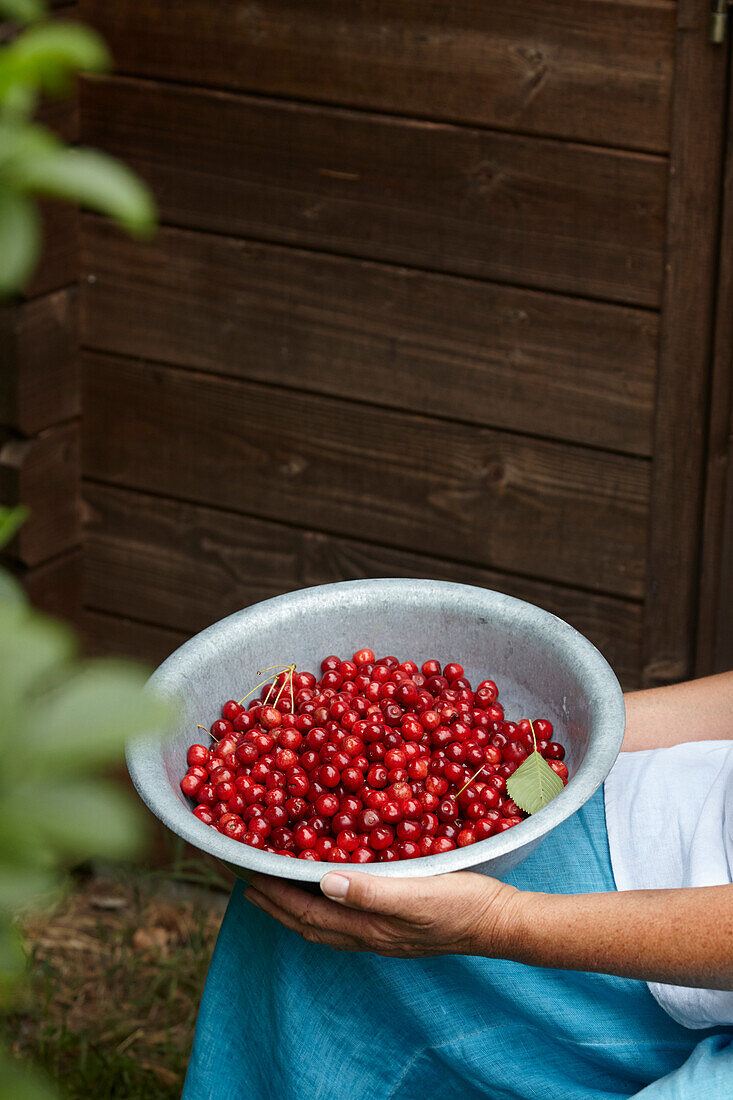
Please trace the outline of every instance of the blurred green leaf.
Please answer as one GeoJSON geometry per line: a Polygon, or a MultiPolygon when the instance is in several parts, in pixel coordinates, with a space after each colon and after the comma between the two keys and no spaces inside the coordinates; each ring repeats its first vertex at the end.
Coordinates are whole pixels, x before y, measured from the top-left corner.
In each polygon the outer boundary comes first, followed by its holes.
{"type": "MultiPolygon", "coordinates": [[[[9,866],[4,861],[0,868],[0,911],[11,912],[39,900],[43,896],[49,894],[51,890],[58,886],[58,876],[38,869],[16,866],[9,866]]],[[[2,931],[0,927],[0,939],[2,931]]]]}
{"type": "Polygon", "coordinates": [[[156,215],[153,199],[149,191],[133,172],[109,156],[93,150],[61,147],[45,155],[32,158],[12,169],[10,179],[22,190],[75,202],[113,218],[129,233],[139,235],[149,232],[153,227],[156,215]]]}
{"type": "Polygon", "coordinates": [[[6,184],[10,184],[13,172],[21,170],[24,165],[42,155],[46,155],[63,147],[58,137],[45,127],[15,120],[0,120],[0,173],[5,178],[6,184]]]}
{"type": "Polygon", "coordinates": [[[26,24],[39,19],[46,14],[46,5],[40,0],[0,0],[0,17],[9,21],[21,24],[26,24]]]}
{"type": "Polygon", "coordinates": [[[105,72],[110,66],[111,59],[103,39],[92,29],[82,24],[58,21],[48,21],[31,26],[4,48],[0,60],[0,103],[4,100],[14,86],[30,86],[52,95],[69,94],[72,89],[72,80],[77,72],[105,72]]]}
{"type": "Polygon", "coordinates": [[[29,511],[26,506],[21,505],[11,508],[0,506],[0,547],[7,544],[20,528],[27,518],[29,511]]]}
{"type": "Polygon", "coordinates": [[[0,570],[0,602],[25,603],[26,599],[24,591],[19,583],[10,574],[3,570],[0,570]]]}
{"type": "MultiPolygon", "coordinates": [[[[45,618],[22,603],[2,602],[0,607],[0,709],[2,716],[0,723],[0,743],[4,740],[7,726],[18,722],[16,710],[18,704],[24,705],[26,696],[34,685],[41,686],[44,679],[72,656],[75,650],[75,641],[72,633],[63,623],[45,618]]],[[[17,732],[14,728],[11,732],[14,737],[17,732]]]]}
{"type": "Polygon", "coordinates": [[[54,775],[85,772],[121,758],[124,742],[141,733],[164,727],[171,717],[170,707],[142,690],[148,675],[136,666],[114,661],[98,661],[84,668],[41,701],[22,740],[30,771],[39,766],[54,775]]]}
{"type": "Polygon", "coordinates": [[[9,296],[28,282],[40,254],[41,242],[40,220],[34,205],[24,196],[16,193],[0,181],[0,258],[0,297],[9,296]]]}
{"type": "Polygon", "coordinates": [[[58,1100],[58,1095],[38,1072],[20,1064],[9,1055],[0,1051],[0,1100],[58,1100]]]}
{"type": "MultiPolygon", "coordinates": [[[[43,875],[56,874],[58,862],[54,852],[44,838],[44,824],[41,815],[25,812],[22,816],[18,814],[16,805],[12,813],[3,805],[0,809],[0,866],[2,872],[11,875],[26,870],[30,873],[43,875]]],[[[29,879],[26,885],[30,891],[35,891],[41,880],[34,885],[29,879]]],[[[0,893],[0,905],[4,903],[0,893]]]]}
{"type": "MultiPolygon", "coordinates": [[[[47,840],[64,859],[78,859],[93,856],[101,858],[128,858],[139,849],[145,834],[138,806],[113,782],[96,779],[88,781],[63,782],[57,785],[43,784],[19,788],[18,801],[29,798],[39,806],[39,813],[43,815],[43,828],[47,840]]],[[[10,792],[6,801],[9,809],[17,801],[14,792],[10,792]]]]}

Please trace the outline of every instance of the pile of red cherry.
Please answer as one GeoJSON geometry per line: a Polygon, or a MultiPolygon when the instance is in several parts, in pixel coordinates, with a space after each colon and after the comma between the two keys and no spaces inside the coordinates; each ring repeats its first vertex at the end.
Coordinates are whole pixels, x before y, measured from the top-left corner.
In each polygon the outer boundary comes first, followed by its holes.
{"type": "Polygon", "coordinates": [[[335,863],[387,862],[441,853],[479,841],[514,826],[526,816],[507,794],[506,780],[535,747],[565,783],[568,777],[564,746],[552,740],[553,725],[545,719],[506,721],[495,682],[486,679],[473,690],[460,664],[428,660],[421,666],[389,656],[377,660],[370,649],[362,649],[347,661],[331,655],[321,663],[321,679],[288,666],[247,705],[229,700],[210,729],[213,746],[191,745],[187,756],[188,768],[180,789],[197,803],[193,811],[200,820],[235,840],[278,855],[335,863]]]}

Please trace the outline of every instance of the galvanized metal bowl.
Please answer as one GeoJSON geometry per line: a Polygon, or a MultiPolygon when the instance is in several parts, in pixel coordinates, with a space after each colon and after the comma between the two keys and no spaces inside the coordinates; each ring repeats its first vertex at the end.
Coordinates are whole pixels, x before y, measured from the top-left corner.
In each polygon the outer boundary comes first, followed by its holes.
{"type": "Polygon", "coordinates": [[[554,723],[557,737],[566,745],[570,782],[548,806],[504,833],[444,854],[392,863],[360,865],[358,870],[379,875],[416,877],[467,869],[501,877],[535,850],[545,836],[589,799],[606,777],[619,752],[625,725],[624,703],[618,681],[600,652],[571,626],[544,610],[497,592],[460,584],[414,579],[371,579],[324,585],[276,597],[226,617],[186,642],[160,666],[149,682],[156,692],[182,700],[182,717],[176,729],[165,736],[145,735],[127,747],[128,770],[142,799],[166,826],[191,844],[221,860],[242,876],[253,870],[304,883],[317,883],[328,868],[342,867],[284,857],[259,851],[226,837],[196,819],[178,784],[186,769],[187,747],[204,739],[196,724],[210,725],[219,715],[224,700],[243,697],[257,681],[257,671],[279,662],[296,662],[299,669],[317,672],[322,658],[331,653],[346,657],[362,647],[420,662],[429,658],[460,661],[473,684],[487,677],[495,679],[508,718],[547,717],[554,723]]]}

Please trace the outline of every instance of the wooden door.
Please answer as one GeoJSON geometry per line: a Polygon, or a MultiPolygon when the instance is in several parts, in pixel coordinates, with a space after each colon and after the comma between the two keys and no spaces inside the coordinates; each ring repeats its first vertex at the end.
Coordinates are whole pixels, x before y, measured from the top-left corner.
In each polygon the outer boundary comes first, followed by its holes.
{"type": "Polygon", "coordinates": [[[218,0],[82,0],[83,15],[108,37],[117,63],[114,77],[86,82],[82,105],[84,139],[124,157],[153,184],[164,227],[150,246],[129,243],[91,216],[83,220],[83,340],[85,347],[86,598],[89,629],[103,645],[147,650],[152,656],[226,612],[275,592],[343,577],[402,574],[445,577],[496,587],[541,604],[573,622],[601,647],[628,686],[679,679],[693,670],[727,54],[710,43],[708,0],[455,0],[275,0],[235,3],[218,0]]]}

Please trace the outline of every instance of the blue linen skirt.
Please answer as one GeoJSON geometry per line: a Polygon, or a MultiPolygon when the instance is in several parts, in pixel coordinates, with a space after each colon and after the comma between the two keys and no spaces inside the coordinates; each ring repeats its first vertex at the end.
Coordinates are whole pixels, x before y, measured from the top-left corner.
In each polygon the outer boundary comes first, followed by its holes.
{"type": "MultiPolygon", "coordinates": [[[[724,1029],[693,1031],[676,1024],[658,1005],[643,982],[591,973],[535,968],[513,962],[461,956],[407,960],[344,952],[308,943],[245,901],[240,883],[234,889],[211,964],[199,1014],[183,1100],[488,1100],[695,1100],[733,1099],[733,1036],[724,1029]]],[[[600,790],[581,810],[555,830],[507,880],[519,888],[566,894],[615,890],[600,790]]]]}

